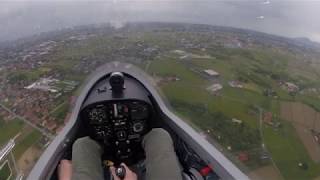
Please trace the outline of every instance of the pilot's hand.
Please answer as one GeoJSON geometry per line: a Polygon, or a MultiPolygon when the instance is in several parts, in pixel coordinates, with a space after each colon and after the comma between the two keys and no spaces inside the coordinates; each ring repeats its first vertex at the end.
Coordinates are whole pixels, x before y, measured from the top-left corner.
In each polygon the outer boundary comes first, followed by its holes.
{"type": "MultiPolygon", "coordinates": [[[[120,164],[125,168],[125,172],[126,172],[125,176],[123,180],[137,180],[137,175],[132,171],[123,163],[120,164]]],[[[121,180],[116,174],[116,169],[113,165],[112,167],[111,165],[110,170],[114,179],[115,180],[121,180]]]]}
{"type": "Polygon", "coordinates": [[[59,180],[71,180],[72,176],[72,164],[70,160],[61,160],[59,165],[58,168],[58,174],[59,180]]]}

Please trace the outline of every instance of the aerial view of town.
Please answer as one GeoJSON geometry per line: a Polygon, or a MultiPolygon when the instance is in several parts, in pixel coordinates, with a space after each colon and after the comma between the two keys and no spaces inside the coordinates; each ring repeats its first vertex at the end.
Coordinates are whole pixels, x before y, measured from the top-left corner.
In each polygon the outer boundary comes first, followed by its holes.
{"type": "Polygon", "coordinates": [[[269,177],[266,179],[316,179],[320,177],[320,45],[304,39],[293,39],[247,30],[218,26],[170,23],[129,23],[118,28],[108,24],[96,26],[83,26],[40,34],[8,43],[0,44],[0,146],[5,146],[12,138],[16,143],[13,153],[17,161],[17,166],[27,175],[43,152],[68,121],[75,101],[87,77],[103,64],[115,61],[125,62],[135,65],[147,73],[155,86],[169,103],[170,109],[193,127],[243,170],[250,178],[269,177]]]}

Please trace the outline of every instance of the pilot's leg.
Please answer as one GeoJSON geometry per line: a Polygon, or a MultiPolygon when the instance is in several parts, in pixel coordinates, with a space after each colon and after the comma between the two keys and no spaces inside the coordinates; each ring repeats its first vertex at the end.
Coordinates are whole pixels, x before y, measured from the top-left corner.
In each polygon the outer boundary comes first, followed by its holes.
{"type": "Polygon", "coordinates": [[[146,180],[182,180],[182,173],[180,167],[179,162],[174,149],[173,142],[171,138],[169,133],[163,129],[157,128],[151,131],[144,137],[143,146],[146,153],[146,180]]]}
{"type": "Polygon", "coordinates": [[[72,154],[72,161],[73,171],[72,180],[102,180],[104,179],[103,175],[103,171],[101,163],[101,156],[103,152],[103,150],[101,146],[96,142],[90,138],[88,137],[85,137],[77,139],[73,145],[72,154]]]}

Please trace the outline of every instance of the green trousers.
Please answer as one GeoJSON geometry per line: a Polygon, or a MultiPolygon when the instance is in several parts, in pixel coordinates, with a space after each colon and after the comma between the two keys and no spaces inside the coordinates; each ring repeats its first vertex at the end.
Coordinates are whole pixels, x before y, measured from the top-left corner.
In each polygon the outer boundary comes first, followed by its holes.
{"type": "MultiPolygon", "coordinates": [[[[173,142],[168,132],[161,128],[157,128],[152,130],[144,137],[143,141],[143,145],[146,155],[145,166],[146,164],[146,180],[182,180],[181,169],[174,149],[173,142]]],[[[73,175],[72,180],[104,180],[103,173],[103,168],[101,165],[101,157],[103,150],[101,146],[96,142],[88,137],[84,137],[79,139],[74,142],[72,153],[73,175]]]]}

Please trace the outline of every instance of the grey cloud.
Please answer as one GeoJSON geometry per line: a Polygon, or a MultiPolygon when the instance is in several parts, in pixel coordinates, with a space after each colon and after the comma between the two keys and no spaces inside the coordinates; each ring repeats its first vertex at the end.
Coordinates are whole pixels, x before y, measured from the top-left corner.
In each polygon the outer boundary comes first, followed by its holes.
{"type": "Polygon", "coordinates": [[[102,23],[113,21],[158,21],[181,22],[197,23],[237,27],[261,31],[269,33],[293,37],[305,36],[320,42],[320,23],[318,17],[320,17],[320,1],[272,1],[268,4],[263,1],[225,1],[203,0],[137,0],[131,1],[127,0],[99,1],[77,1],[71,0],[61,1],[52,1],[48,0],[42,1],[17,0],[13,2],[0,2],[0,41],[13,39],[41,32],[79,25],[102,23]],[[264,16],[264,18],[256,18],[260,16],[264,16]]]}

